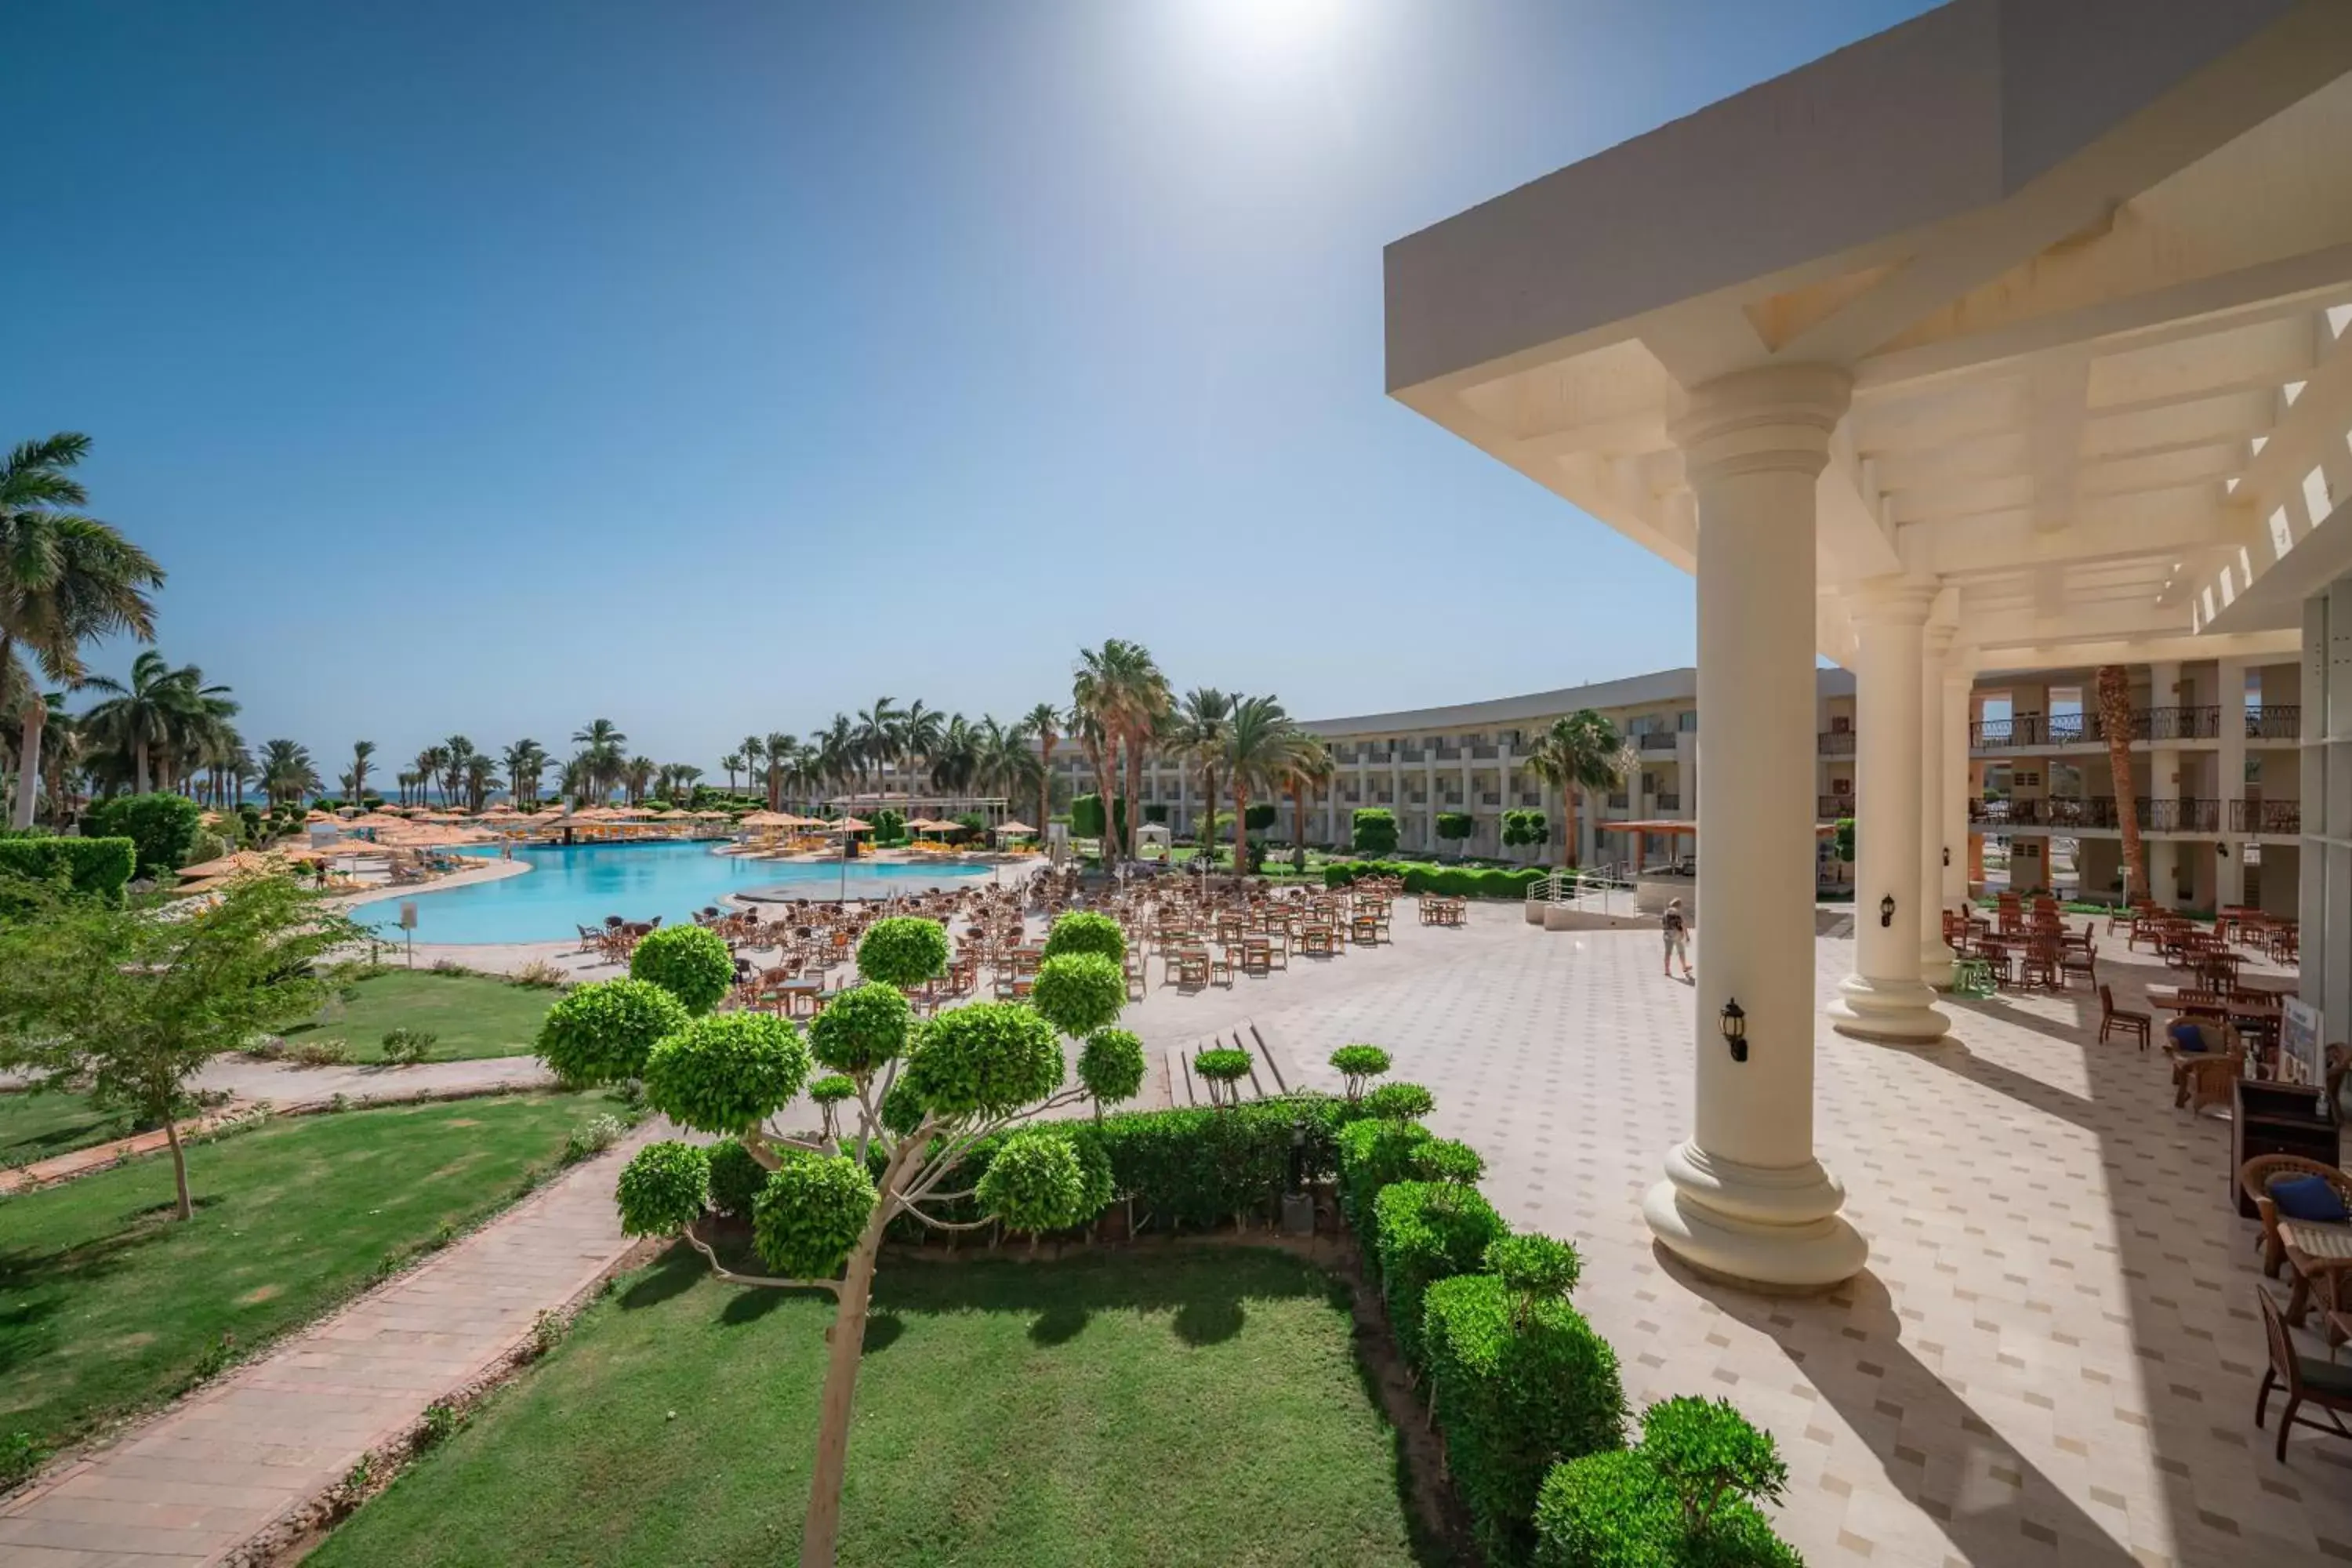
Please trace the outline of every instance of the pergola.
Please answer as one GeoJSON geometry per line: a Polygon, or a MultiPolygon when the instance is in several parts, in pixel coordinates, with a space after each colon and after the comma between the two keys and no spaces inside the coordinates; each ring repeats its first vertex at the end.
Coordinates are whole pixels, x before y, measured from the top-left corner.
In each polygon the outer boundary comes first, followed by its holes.
{"type": "Polygon", "coordinates": [[[1706,834],[1696,1125],[1644,1205],[1658,1238],[1701,1269],[1779,1289],[1826,1288],[1859,1271],[1868,1253],[1812,1149],[1813,675],[1817,653],[1857,670],[1859,900],[1896,914],[1859,922],[1856,963],[1832,1020],[1860,1037],[1933,1042],[1950,1028],[1924,977],[1949,972],[1939,913],[1966,894],[1967,693],[1972,672],[2109,663],[2291,656],[2313,565],[2352,559],[2331,510],[2352,488],[2352,5],[2321,0],[1960,0],[1394,242],[1386,252],[1387,385],[1395,397],[1697,578],[1700,823],[1706,834]],[[1735,1062],[1717,1037],[1717,1013],[1736,996],[1748,1017],[1748,1058],[1735,1062]]]}

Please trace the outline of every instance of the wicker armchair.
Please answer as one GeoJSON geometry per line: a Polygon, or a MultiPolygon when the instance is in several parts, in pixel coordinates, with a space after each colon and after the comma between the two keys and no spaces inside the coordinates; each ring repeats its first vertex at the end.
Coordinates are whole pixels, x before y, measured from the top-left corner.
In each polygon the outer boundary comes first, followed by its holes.
{"type": "Polygon", "coordinates": [[[2246,1049],[2243,1039],[2231,1024],[2207,1018],[2174,1017],[2164,1026],[2165,1054],[2171,1065],[2177,1108],[2187,1108],[2193,1115],[2210,1106],[2226,1106],[2231,1102],[2233,1082],[2243,1075],[2246,1049]],[[2185,1051],[2172,1042],[2172,1030],[2179,1025],[2198,1030],[2207,1047],[2202,1051],[2185,1051]]]}
{"type": "Polygon", "coordinates": [[[2338,1167],[2300,1156],[2277,1154],[2255,1157],[2243,1163],[2239,1173],[2239,1185],[2256,1209],[2263,1226],[2263,1270],[2266,1277],[2276,1279],[2286,1258],[2286,1243],[2280,1230],[2276,1207],[2269,1193],[2270,1183],[2284,1175],[2316,1175],[2328,1182],[2347,1207],[2352,1207],[2352,1176],[2338,1167]]]}

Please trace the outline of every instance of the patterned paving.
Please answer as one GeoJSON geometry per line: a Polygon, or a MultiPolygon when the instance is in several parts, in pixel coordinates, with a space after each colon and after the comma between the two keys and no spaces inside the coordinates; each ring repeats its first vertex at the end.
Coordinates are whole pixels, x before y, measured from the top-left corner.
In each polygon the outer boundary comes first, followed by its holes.
{"type": "MultiPolygon", "coordinates": [[[[1663,1152],[1689,1127],[1692,992],[1660,974],[1654,933],[1541,933],[1507,910],[1481,908],[1464,931],[1430,931],[1401,919],[1397,944],[1196,997],[1156,992],[1129,1016],[1151,1039],[1198,1036],[1245,1014],[1315,1075],[1332,1047],[1360,1038],[1391,1047],[1402,1072],[1438,1091],[1438,1124],[1489,1154],[1488,1193],[1514,1222],[1575,1237],[1588,1258],[1580,1302],[1622,1354],[1635,1405],[1676,1392],[1729,1395],[1778,1435],[1793,1473],[1782,1526],[1812,1564],[2273,1564],[2352,1560],[2352,1446],[2299,1434],[2283,1468],[2251,1423],[2263,1356],[2251,1226],[2227,1201],[2227,1122],[2173,1110],[2163,1059],[2124,1044],[2095,1047],[2096,1002],[2091,994],[1955,1005],[1957,1047],[1912,1051],[1848,1041],[1817,1020],[1819,1148],[1850,1190],[1849,1213],[1874,1246],[1870,1271],[1832,1299],[1772,1300],[1699,1282],[1660,1259],[1638,1215],[1663,1152]]],[[[2128,1007],[2162,967],[2120,961],[2121,939],[2102,942],[2101,971],[2128,1007]]],[[[1817,944],[1820,1001],[1851,968],[1851,937],[1827,934],[1817,944]]]]}

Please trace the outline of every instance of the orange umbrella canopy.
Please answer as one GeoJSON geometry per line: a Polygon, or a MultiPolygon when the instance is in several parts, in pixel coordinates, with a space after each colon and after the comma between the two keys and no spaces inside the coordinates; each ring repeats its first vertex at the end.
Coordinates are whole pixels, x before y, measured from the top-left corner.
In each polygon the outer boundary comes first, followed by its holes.
{"type": "Polygon", "coordinates": [[[872,830],[873,825],[854,816],[846,816],[826,825],[828,832],[840,833],[851,833],[872,830]]]}
{"type": "Polygon", "coordinates": [[[1009,820],[998,825],[994,831],[1001,834],[1030,835],[1036,831],[1034,827],[1016,820],[1009,820]]]}

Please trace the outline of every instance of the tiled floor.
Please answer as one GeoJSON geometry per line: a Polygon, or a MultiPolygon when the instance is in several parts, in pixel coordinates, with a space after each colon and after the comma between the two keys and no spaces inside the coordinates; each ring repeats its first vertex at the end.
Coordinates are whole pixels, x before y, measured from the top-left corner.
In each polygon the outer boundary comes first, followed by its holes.
{"type": "MultiPolygon", "coordinates": [[[[1660,1260],[1637,1208],[1666,1148],[1689,1130],[1693,993],[1659,974],[1654,934],[1543,934],[1510,910],[1481,907],[1460,932],[1401,924],[1395,949],[1356,953],[1201,997],[1156,992],[1129,1016],[1151,1038],[1196,1036],[1244,1014],[1307,1065],[1357,1038],[1389,1046],[1402,1073],[1437,1090],[1437,1124],[1488,1153],[1487,1192],[1516,1223],[1574,1237],[1588,1258],[1579,1301],[1619,1351],[1634,1405],[1677,1392],[1728,1395],[1778,1435],[1793,1473],[1782,1526],[1812,1564],[2277,1564],[2352,1560],[2352,1445],[2299,1433],[2282,1468],[2251,1422],[2263,1357],[2251,1226],[2226,1200],[2228,1124],[2173,1110],[2163,1058],[2121,1043],[2098,1047],[2092,993],[1958,1005],[1953,1046],[1914,1051],[1851,1042],[1819,1026],[1818,1142],[1873,1249],[1870,1271],[1833,1298],[1772,1300],[1700,1282],[1660,1260]]],[[[2101,972],[2128,1007],[2162,967],[2121,960],[2121,938],[2102,942],[2101,972]]],[[[1851,966],[1851,938],[1825,934],[1817,946],[1821,1000],[1851,966]]]]}

